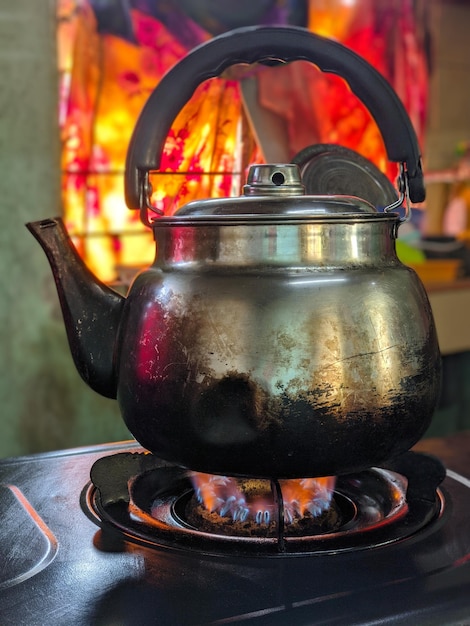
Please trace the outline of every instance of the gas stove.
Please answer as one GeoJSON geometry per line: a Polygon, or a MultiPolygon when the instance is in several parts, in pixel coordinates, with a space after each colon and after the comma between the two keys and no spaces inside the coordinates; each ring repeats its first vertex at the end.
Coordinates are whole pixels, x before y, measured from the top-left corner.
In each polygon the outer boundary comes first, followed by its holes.
{"type": "MultiPolygon", "coordinates": [[[[460,435],[451,439],[420,442],[419,450],[438,454],[448,467],[445,473],[435,458],[410,452],[386,468],[376,468],[338,479],[333,498],[342,518],[334,528],[318,533],[292,534],[280,515],[271,534],[251,537],[227,535],[199,528],[187,516],[187,503],[194,491],[185,472],[145,453],[136,443],[126,442],[4,460],[0,462],[1,541],[0,613],[2,625],[14,625],[195,624],[465,624],[470,622],[470,466],[467,461],[470,435],[460,435]]],[[[274,480],[273,493],[278,491],[274,480]]]]}

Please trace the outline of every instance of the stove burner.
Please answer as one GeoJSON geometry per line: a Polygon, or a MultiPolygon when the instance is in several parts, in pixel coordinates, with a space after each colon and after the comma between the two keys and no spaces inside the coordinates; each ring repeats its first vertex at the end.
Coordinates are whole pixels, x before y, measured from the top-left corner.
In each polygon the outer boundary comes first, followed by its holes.
{"type": "MultiPolygon", "coordinates": [[[[215,534],[225,535],[265,537],[275,537],[279,534],[277,529],[283,522],[285,527],[284,535],[307,535],[322,534],[336,530],[342,525],[342,517],[340,509],[334,499],[330,506],[318,515],[314,515],[310,512],[298,517],[285,516],[286,506],[284,500],[284,520],[280,519],[281,510],[279,506],[278,485],[271,485],[272,491],[275,495],[272,506],[258,511],[254,518],[248,515],[232,517],[229,510],[220,512],[214,511],[209,511],[193,492],[188,491],[176,501],[173,511],[174,516],[183,526],[215,534]]],[[[157,501],[152,509],[152,517],[159,517],[160,501],[157,501]]],[[[283,491],[281,486],[281,494],[283,497],[283,491]]]]}
{"type": "Polygon", "coordinates": [[[103,529],[111,527],[120,531],[125,539],[152,546],[201,551],[217,554],[257,555],[287,555],[323,553],[358,550],[395,542],[413,535],[439,516],[443,507],[443,497],[437,487],[445,476],[445,470],[436,458],[410,452],[403,455],[387,468],[374,468],[338,478],[331,509],[318,518],[306,516],[297,524],[285,524],[282,509],[282,496],[278,481],[272,481],[274,495],[279,506],[278,518],[266,524],[220,523],[220,519],[211,522],[197,511],[197,500],[186,469],[166,465],[151,455],[144,453],[124,453],[102,458],[95,463],[91,471],[92,482],[83,493],[82,506],[103,529]]]}
{"type": "MultiPolygon", "coordinates": [[[[336,508],[331,502],[336,477],[280,480],[276,481],[258,478],[240,478],[192,472],[190,477],[195,493],[188,504],[189,509],[188,514],[192,517],[198,516],[204,525],[215,525],[215,531],[223,524],[231,535],[233,527],[240,528],[255,532],[263,525],[263,534],[267,528],[279,522],[278,515],[283,511],[284,523],[291,526],[304,518],[308,520],[321,517],[323,522],[327,518],[332,518],[336,508]],[[333,509],[329,515],[323,515],[329,508],[333,509]]],[[[333,531],[333,518],[328,528],[333,531]]]]}

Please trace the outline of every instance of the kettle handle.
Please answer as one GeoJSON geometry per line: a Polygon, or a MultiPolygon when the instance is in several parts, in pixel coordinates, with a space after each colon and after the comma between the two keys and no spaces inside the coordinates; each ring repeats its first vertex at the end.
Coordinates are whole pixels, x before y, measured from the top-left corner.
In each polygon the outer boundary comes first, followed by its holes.
{"type": "Polygon", "coordinates": [[[410,197],[413,202],[423,202],[425,195],[420,153],[415,132],[405,108],[389,83],[375,68],[354,52],[337,42],[320,36],[300,27],[251,26],[234,30],[216,37],[195,48],[168,71],[151,94],[143,108],[132,135],[127,154],[125,176],[125,190],[126,202],[129,208],[141,210],[149,205],[148,173],[158,170],[166,138],[173,122],[177,115],[203,81],[218,76],[227,68],[238,63],[252,64],[256,62],[308,60],[325,72],[337,74],[344,78],[350,87],[371,113],[381,132],[389,159],[406,165],[405,175],[410,197]]]}

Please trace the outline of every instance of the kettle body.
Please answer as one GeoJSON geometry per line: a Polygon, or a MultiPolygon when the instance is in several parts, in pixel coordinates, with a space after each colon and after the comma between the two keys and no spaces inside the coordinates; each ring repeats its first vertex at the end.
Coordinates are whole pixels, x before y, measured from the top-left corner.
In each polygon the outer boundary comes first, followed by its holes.
{"type": "MultiPolygon", "coordinates": [[[[194,219],[179,227],[173,219],[160,221],[154,227],[158,253],[153,267],[136,277],[124,308],[124,331],[120,349],[117,397],[128,428],[148,450],[182,465],[202,472],[286,478],[342,474],[380,463],[412,446],[428,427],[439,391],[440,357],[434,324],[426,293],[416,274],[397,260],[394,243],[398,216],[369,213],[331,213],[328,204],[343,205],[347,199],[313,199],[317,213],[292,217],[294,202],[281,199],[292,215],[249,218],[194,219]]],[[[263,199],[270,208],[274,200],[263,199]]],[[[306,208],[310,198],[301,199],[306,208]]]]}

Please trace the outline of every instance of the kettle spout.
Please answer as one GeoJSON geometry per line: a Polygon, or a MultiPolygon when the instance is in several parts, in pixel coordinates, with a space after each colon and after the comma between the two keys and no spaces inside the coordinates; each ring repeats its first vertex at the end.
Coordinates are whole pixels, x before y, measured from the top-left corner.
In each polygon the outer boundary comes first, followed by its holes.
{"type": "Polygon", "coordinates": [[[97,279],[82,261],[68,234],[61,218],[53,218],[25,224],[43,248],[50,264],[56,284],[70,348],[77,370],[86,383],[97,392],[109,398],[116,398],[117,377],[116,370],[116,359],[117,339],[123,306],[126,299],[97,279]]]}

